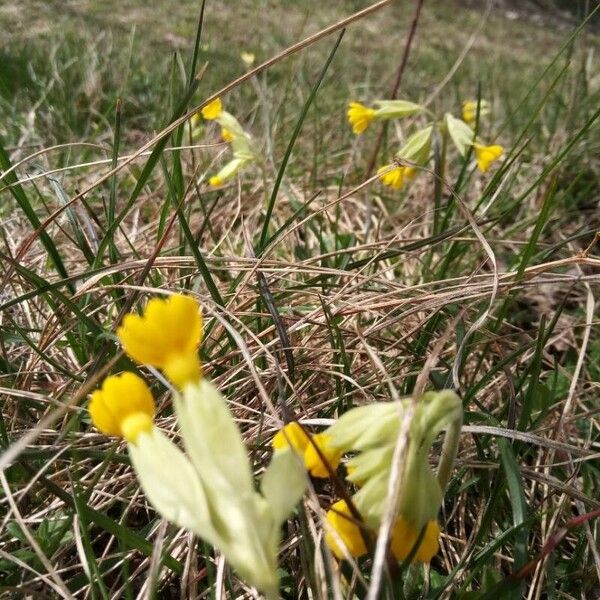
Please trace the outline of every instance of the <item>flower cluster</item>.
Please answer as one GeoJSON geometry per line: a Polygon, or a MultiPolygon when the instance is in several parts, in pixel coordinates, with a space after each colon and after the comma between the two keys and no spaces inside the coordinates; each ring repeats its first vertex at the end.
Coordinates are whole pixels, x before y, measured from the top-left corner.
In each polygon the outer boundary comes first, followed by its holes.
{"type": "MultiPolygon", "coordinates": [[[[473,149],[478,169],[483,172],[488,171],[493,163],[503,155],[503,147],[498,145],[485,145],[476,137],[473,131],[478,112],[480,117],[490,113],[489,104],[486,100],[464,102],[462,108],[462,120],[454,117],[448,112],[442,119],[428,124],[422,129],[411,135],[394,156],[394,162],[378,168],[378,175],[383,184],[398,190],[402,188],[406,181],[414,177],[418,167],[425,166],[432,156],[432,141],[435,135],[445,139],[450,138],[463,157],[469,148],[473,149]]],[[[362,134],[374,120],[398,119],[417,114],[427,112],[423,106],[402,100],[380,100],[374,102],[375,108],[369,107],[357,102],[350,102],[347,111],[348,120],[355,134],[362,134]]]]}
{"type": "Polygon", "coordinates": [[[139,376],[128,372],[108,377],[100,389],[92,394],[89,409],[94,426],[108,435],[123,436],[128,443],[129,456],[145,495],[158,513],[168,520],[195,533],[217,548],[248,582],[260,589],[270,599],[278,598],[277,558],[281,525],[289,516],[305,491],[306,475],[301,462],[291,449],[280,448],[261,477],[260,492],[255,490],[250,462],[241,434],[224,398],[213,384],[204,377],[197,351],[203,335],[202,320],[197,302],[191,297],[174,295],[166,299],[153,299],[147,305],[142,315],[127,315],[117,333],[125,352],[137,362],[159,368],[178,389],[173,394],[173,402],[185,451],[180,450],[154,423],[155,407],[151,391],[139,376]]]}
{"type": "Polygon", "coordinates": [[[221,135],[224,141],[230,144],[233,150],[233,158],[215,175],[209,179],[209,184],[214,187],[220,186],[233,178],[237,172],[252,163],[260,162],[260,157],[254,146],[251,136],[244,130],[236,118],[230,113],[224,110],[221,99],[217,98],[200,110],[204,119],[217,122],[221,128],[221,135]]]}
{"type": "MultiPolygon", "coordinates": [[[[326,542],[334,554],[340,559],[346,556],[360,557],[367,552],[366,538],[377,533],[384,517],[393,458],[401,423],[409,400],[395,402],[377,403],[353,409],[343,415],[324,432],[331,450],[353,455],[347,462],[347,479],[357,486],[358,490],[351,498],[353,506],[362,519],[359,523],[352,515],[346,499],[334,503],[327,514],[326,542]]],[[[395,507],[396,518],[392,531],[390,547],[397,560],[402,561],[412,555],[414,560],[428,563],[437,552],[440,529],[437,520],[447,480],[446,475],[453,462],[456,451],[456,443],[447,450],[443,476],[434,474],[428,462],[429,452],[435,438],[443,429],[454,430],[450,440],[458,440],[458,433],[462,424],[462,403],[453,391],[445,390],[440,392],[428,392],[419,399],[411,422],[408,446],[403,458],[403,486],[395,507]]]]}

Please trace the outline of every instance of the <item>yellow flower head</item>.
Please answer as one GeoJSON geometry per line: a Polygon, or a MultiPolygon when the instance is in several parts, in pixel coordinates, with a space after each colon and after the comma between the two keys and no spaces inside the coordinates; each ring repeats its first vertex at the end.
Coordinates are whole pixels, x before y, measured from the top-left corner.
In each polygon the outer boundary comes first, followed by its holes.
{"type": "Polygon", "coordinates": [[[293,421],[284,426],[273,438],[271,443],[274,450],[284,450],[291,446],[298,455],[303,455],[309,443],[309,435],[298,422],[293,421]]]}
{"type": "Polygon", "coordinates": [[[338,536],[344,543],[349,554],[354,557],[359,557],[365,555],[367,550],[360,527],[356,523],[351,515],[349,508],[345,500],[341,500],[332,505],[331,509],[327,513],[326,520],[330,528],[334,530],[337,536],[330,530],[325,532],[325,540],[328,546],[338,559],[342,560],[344,557],[344,553],[337,540],[338,536]]]}
{"type": "MultiPolygon", "coordinates": [[[[468,100],[463,102],[462,107],[462,118],[466,123],[470,125],[474,125],[476,120],[477,114],[477,109],[478,103],[474,100],[468,100]]],[[[484,115],[489,114],[489,103],[485,100],[481,100],[479,104],[479,110],[480,116],[484,115]]]]}
{"type": "Polygon", "coordinates": [[[223,184],[223,180],[218,176],[213,176],[209,178],[209,185],[213,187],[219,187],[223,184]]]}
{"type": "Polygon", "coordinates": [[[197,353],[197,349],[203,337],[203,326],[198,304],[192,297],[177,294],[166,298],[155,298],[149,301],[145,308],[143,315],[129,314],[124,317],[122,324],[117,330],[117,334],[126,353],[133,359],[142,364],[150,365],[161,369],[176,386],[183,388],[186,383],[199,381],[201,376],[201,366],[197,353]]]}
{"type": "Polygon", "coordinates": [[[504,151],[503,147],[499,145],[493,145],[487,146],[476,143],[474,145],[476,159],[479,170],[486,173],[489,169],[492,163],[500,158],[504,151]]]}
{"type": "Polygon", "coordinates": [[[333,448],[330,444],[330,437],[325,433],[320,433],[312,436],[312,443],[307,443],[304,453],[304,462],[307,469],[314,477],[325,478],[329,477],[329,470],[319,454],[315,448],[316,445],[325,459],[329,464],[331,470],[335,471],[340,463],[342,453],[338,448],[333,448]]]}
{"type": "Polygon", "coordinates": [[[406,179],[413,179],[417,171],[414,167],[386,165],[378,169],[378,175],[383,184],[398,190],[402,188],[406,179]]]}
{"type": "Polygon", "coordinates": [[[369,108],[358,102],[350,102],[348,106],[347,115],[349,121],[355,134],[359,134],[363,133],[375,117],[376,113],[376,109],[369,108]]]}
{"type": "Polygon", "coordinates": [[[243,62],[249,67],[253,64],[255,60],[255,55],[252,53],[243,51],[239,54],[243,62]]]}
{"type": "Polygon", "coordinates": [[[234,136],[232,132],[229,130],[223,127],[221,131],[221,135],[224,141],[228,143],[230,143],[234,140],[234,136]]]}
{"type": "Polygon", "coordinates": [[[218,118],[221,114],[223,109],[222,106],[222,102],[219,97],[211,102],[201,109],[202,116],[208,120],[213,120],[218,118]]]}
{"type": "Polygon", "coordinates": [[[135,444],[139,434],[143,432],[148,432],[152,429],[155,406],[151,392],[143,380],[133,373],[127,372],[120,375],[110,376],[103,383],[102,388],[93,392],[89,405],[89,410],[92,421],[96,428],[108,435],[115,435],[124,437],[128,442],[135,444]]]}
{"type": "MultiPolygon", "coordinates": [[[[402,561],[406,559],[412,550],[419,537],[420,532],[415,529],[404,517],[400,516],[396,522],[392,531],[391,544],[391,548],[392,552],[398,561],[402,561]]],[[[425,563],[430,562],[433,557],[439,551],[439,544],[438,540],[440,531],[437,521],[431,520],[427,522],[424,535],[414,557],[414,560],[425,563]]]]}

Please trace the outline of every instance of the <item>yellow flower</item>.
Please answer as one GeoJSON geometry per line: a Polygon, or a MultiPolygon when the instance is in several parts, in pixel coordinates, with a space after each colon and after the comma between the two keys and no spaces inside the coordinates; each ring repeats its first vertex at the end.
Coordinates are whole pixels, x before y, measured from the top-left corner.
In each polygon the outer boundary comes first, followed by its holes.
{"type": "Polygon", "coordinates": [[[298,455],[303,455],[309,443],[309,435],[298,422],[293,421],[284,426],[273,438],[271,443],[274,450],[278,451],[287,449],[291,445],[298,455]]]}
{"type": "Polygon", "coordinates": [[[416,169],[412,167],[385,165],[378,170],[378,175],[383,184],[398,190],[403,187],[405,179],[411,179],[415,177],[416,169]]]}
{"type": "MultiPolygon", "coordinates": [[[[391,544],[391,550],[395,557],[400,561],[405,560],[412,550],[419,537],[420,532],[415,529],[404,517],[400,516],[396,522],[392,531],[391,544]]],[[[440,530],[438,523],[434,519],[427,522],[424,535],[413,559],[425,563],[430,562],[433,557],[439,551],[439,543],[438,541],[440,530]]]]}
{"type": "Polygon", "coordinates": [[[501,157],[504,151],[503,147],[499,145],[493,145],[487,146],[476,143],[474,145],[477,164],[480,171],[484,172],[488,171],[492,163],[501,157]]]}
{"type": "Polygon", "coordinates": [[[101,389],[97,390],[92,394],[89,406],[89,410],[92,421],[96,428],[108,435],[116,435],[124,437],[128,442],[135,444],[140,433],[151,431],[155,412],[154,400],[149,389],[143,380],[133,373],[127,372],[120,375],[110,376],[104,381],[101,389]]]}
{"type": "Polygon", "coordinates": [[[192,297],[181,295],[173,295],[166,299],[156,298],[149,301],[142,316],[133,314],[126,315],[117,331],[118,336],[125,351],[130,357],[140,363],[160,368],[176,386],[183,388],[186,383],[199,381],[201,376],[201,365],[197,353],[197,349],[203,337],[203,326],[198,304],[192,297]]]}
{"type": "Polygon", "coordinates": [[[314,477],[327,478],[330,474],[328,468],[315,448],[316,445],[325,459],[329,464],[331,470],[335,471],[340,463],[342,452],[336,448],[333,448],[330,444],[330,436],[324,433],[319,433],[311,437],[313,443],[307,443],[304,453],[304,462],[307,469],[314,477]]]}
{"type": "Polygon", "coordinates": [[[336,536],[332,530],[326,531],[325,540],[328,546],[338,559],[342,560],[344,557],[344,553],[337,540],[338,536],[342,540],[349,554],[354,557],[359,557],[365,555],[367,550],[360,527],[356,523],[352,516],[345,500],[341,500],[332,505],[331,509],[327,512],[326,519],[331,529],[335,530],[336,536]]]}
{"type": "Polygon", "coordinates": [[[234,136],[232,132],[225,128],[222,128],[221,133],[222,138],[225,142],[230,143],[234,140],[234,136]]]}
{"type": "Polygon", "coordinates": [[[243,51],[240,53],[240,57],[245,64],[249,67],[253,64],[255,60],[255,55],[252,53],[243,51]]]}
{"type": "Polygon", "coordinates": [[[223,184],[223,180],[218,176],[213,176],[209,178],[209,185],[213,187],[219,187],[223,184]]]}
{"type": "Polygon", "coordinates": [[[355,134],[359,134],[363,133],[375,117],[376,111],[375,109],[369,108],[358,102],[350,102],[348,106],[347,115],[349,121],[355,134]]]}
{"type": "Polygon", "coordinates": [[[208,120],[213,120],[218,118],[222,112],[222,102],[219,97],[211,102],[201,109],[202,116],[208,120]]]}
{"type": "MultiPolygon", "coordinates": [[[[462,119],[468,124],[472,126],[475,124],[477,113],[478,102],[473,100],[463,101],[462,108],[462,119]]],[[[479,110],[480,116],[484,115],[489,114],[489,103],[485,100],[481,100],[479,104],[479,110]]]]}

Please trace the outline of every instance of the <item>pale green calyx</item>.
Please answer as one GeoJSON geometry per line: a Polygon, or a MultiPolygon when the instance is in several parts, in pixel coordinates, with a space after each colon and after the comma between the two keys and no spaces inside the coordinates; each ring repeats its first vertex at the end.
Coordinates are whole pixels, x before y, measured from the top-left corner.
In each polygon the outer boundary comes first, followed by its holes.
{"type": "MultiPolygon", "coordinates": [[[[462,425],[462,404],[459,397],[449,389],[438,392],[428,392],[418,400],[411,423],[408,444],[404,458],[404,473],[402,489],[398,499],[397,512],[418,530],[436,518],[456,453],[459,432],[462,425]],[[446,439],[451,440],[449,447],[445,444],[437,475],[432,471],[428,461],[432,444],[439,433],[447,429],[446,439]]],[[[377,403],[353,409],[345,414],[327,430],[332,445],[345,451],[358,453],[347,462],[348,478],[361,487],[353,497],[355,506],[370,527],[378,528],[384,515],[393,457],[403,417],[410,399],[387,403],[377,403]]]]}
{"type": "Polygon", "coordinates": [[[464,158],[469,148],[474,144],[474,133],[470,126],[462,120],[455,117],[447,112],[444,118],[444,123],[450,137],[460,153],[464,158]]]}
{"type": "Polygon", "coordinates": [[[160,514],[170,521],[195,533],[217,548],[246,581],[260,590],[269,598],[278,598],[277,558],[281,524],[289,517],[305,490],[306,477],[302,463],[291,450],[275,453],[261,480],[260,493],[255,490],[248,456],[242,437],[222,395],[207,379],[185,385],[182,394],[175,394],[174,403],[185,449],[185,453],[156,428],[149,433],[140,434],[136,444],[129,447],[130,455],[141,485],[149,501],[160,514]]]}
{"type": "Polygon", "coordinates": [[[431,124],[416,132],[410,136],[402,148],[396,154],[396,158],[401,160],[405,159],[413,164],[423,165],[428,161],[431,151],[433,126],[431,124]]]}
{"type": "Polygon", "coordinates": [[[423,111],[425,109],[418,104],[402,100],[378,100],[373,102],[376,106],[375,113],[375,118],[382,119],[394,119],[401,118],[413,115],[423,111]]]}

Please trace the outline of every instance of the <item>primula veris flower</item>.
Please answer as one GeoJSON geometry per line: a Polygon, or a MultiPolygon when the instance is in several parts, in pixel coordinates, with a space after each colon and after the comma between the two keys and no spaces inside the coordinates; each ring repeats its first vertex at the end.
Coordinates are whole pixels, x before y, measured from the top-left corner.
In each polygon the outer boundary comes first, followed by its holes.
{"type": "Polygon", "coordinates": [[[303,466],[297,455],[288,448],[274,453],[272,460],[262,476],[259,492],[255,490],[250,463],[241,434],[222,396],[212,383],[205,379],[187,385],[181,394],[175,393],[174,404],[184,446],[185,453],[152,424],[154,405],[149,391],[137,376],[127,373],[121,376],[108,378],[102,388],[91,397],[90,410],[94,424],[107,434],[124,435],[128,442],[129,455],[141,486],[150,503],[164,518],[196,534],[218,549],[245,580],[262,591],[269,600],[279,599],[277,563],[281,525],[288,518],[304,492],[306,477],[303,466]],[[140,416],[145,418],[143,427],[131,425],[140,416]]]}
{"type": "MultiPolygon", "coordinates": [[[[435,437],[444,429],[452,429],[453,434],[450,438],[456,446],[462,420],[462,403],[453,391],[428,392],[419,399],[411,421],[409,441],[403,460],[403,485],[394,508],[397,517],[395,538],[392,543],[399,558],[407,557],[422,529],[426,527],[424,538],[416,554],[416,559],[426,563],[437,551],[437,539],[439,532],[437,525],[437,514],[441,505],[447,478],[439,479],[429,465],[428,456],[435,437]]],[[[340,417],[337,422],[325,431],[329,437],[329,444],[345,453],[350,452],[355,454],[347,463],[348,479],[362,486],[351,498],[366,525],[374,531],[378,531],[386,511],[389,483],[395,449],[403,416],[409,399],[386,403],[377,403],[353,409],[340,417]]],[[[454,459],[456,448],[449,449],[449,470],[454,459]]]]}
{"type": "Polygon", "coordinates": [[[255,61],[255,55],[252,53],[244,51],[240,52],[240,57],[247,67],[250,67],[255,61]]]}
{"type": "Polygon", "coordinates": [[[201,366],[197,351],[203,335],[203,326],[198,304],[192,297],[176,294],[165,299],[155,298],[149,301],[144,310],[143,315],[127,314],[124,318],[122,324],[117,330],[117,334],[126,353],[137,362],[160,368],[176,386],[181,387],[190,382],[198,381],[201,376],[201,366]]]}
{"type": "Polygon", "coordinates": [[[223,127],[221,131],[221,135],[224,141],[228,143],[231,143],[234,139],[234,134],[230,131],[227,129],[223,127]]]}
{"type": "Polygon", "coordinates": [[[363,133],[374,119],[388,120],[400,118],[415,114],[423,110],[423,107],[414,103],[402,100],[378,100],[374,102],[376,108],[370,108],[358,102],[350,102],[347,111],[347,116],[355,134],[359,134],[363,133]]]}
{"type": "Polygon", "coordinates": [[[315,477],[322,478],[326,478],[330,476],[330,470],[335,471],[340,463],[341,457],[341,451],[331,446],[329,436],[325,433],[319,433],[312,436],[304,451],[304,464],[308,471],[315,477]],[[318,447],[322,457],[319,454],[314,446],[318,447]],[[323,461],[324,458],[328,462],[329,468],[323,461]]]}
{"type": "Polygon", "coordinates": [[[292,447],[296,453],[302,456],[309,442],[309,435],[301,425],[297,421],[292,421],[284,426],[282,429],[277,432],[273,438],[271,443],[274,450],[283,450],[292,447]]]}
{"type": "Polygon", "coordinates": [[[413,167],[390,165],[386,165],[378,169],[377,173],[383,184],[398,190],[402,189],[405,179],[413,179],[416,171],[413,167]]]}
{"type": "Polygon", "coordinates": [[[239,158],[235,158],[229,162],[215,175],[209,178],[209,186],[218,187],[235,177],[236,173],[247,164],[248,161],[239,158]]]}
{"type": "Polygon", "coordinates": [[[504,151],[503,147],[499,145],[492,145],[488,146],[476,143],[474,145],[476,161],[478,168],[482,172],[487,172],[492,164],[501,157],[504,151]]]}
{"type": "Polygon", "coordinates": [[[352,125],[352,129],[355,134],[360,134],[364,132],[373,120],[375,117],[376,111],[358,102],[350,102],[347,111],[348,122],[352,125]]]}
{"type": "MultiPolygon", "coordinates": [[[[467,100],[462,103],[462,118],[469,126],[474,126],[476,120],[477,114],[478,102],[475,100],[467,100]]],[[[480,100],[479,105],[479,113],[480,117],[489,114],[490,110],[489,107],[489,103],[485,100],[480,100]]]]}
{"type": "Polygon", "coordinates": [[[152,429],[155,410],[154,400],[148,387],[142,379],[133,373],[126,372],[120,375],[111,376],[104,380],[102,388],[92,393],[89,408],[92,421],[96,428],[108,435],[114,435],[123,437],[132,444],[136,443],[139,435],[152,429]]]}
{"type": "Polygon", "coordinates": [[[344,551],[340,545],[339,540],[343,543],[348,554],[353,557],[359,557],[365,555],[367,550],[361,529],[352,516],[348,506],[345,500],[340,500],[332,505],[326,516],[326,526],[325,540],[328,546],[338,559],[342,560],[345,556],[344,551]]]}
{"type": "Polygon", "coordinates": [[[223,110],[222,106],[222,102],[220,98],[216,98],[200,110],[203,117],[207,120],[214,120],[218,118],[221,114],[223,110]]]}
{"type": "MultiPolygon", "coordinates": [[[[410,524],[405,518],[401,517],[395,522],[392,532],[391,539],[391,550],[398,561],[404,561],[412,551],[419,538],[420,532],[410,525],[410,524]]],[[[415,553],[414,560],[425,563],[429,563],[439,550],[439,542],[440,528],[436,520],[430,520],[425,526],[425,532],[415,553]]]]}
{"type": "Polygon", "coordinates": [[[274,435],[271,444],[275,451],[284,450],[291,447],[299,457],[303,459],[305,467],[314,477],[327,478],[330,474],[328,467],[324,464],[315,447],[318,446],[319,450],[333,471],[338,467],[341,457],[341,452],[330,445],[328,436],[322,433],[313,435],[309,434],[298,422],[292,421],[274,435]]]}

